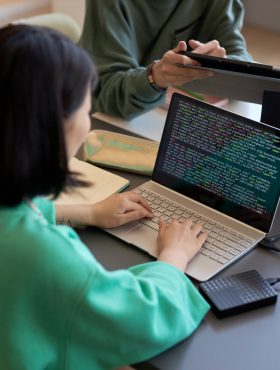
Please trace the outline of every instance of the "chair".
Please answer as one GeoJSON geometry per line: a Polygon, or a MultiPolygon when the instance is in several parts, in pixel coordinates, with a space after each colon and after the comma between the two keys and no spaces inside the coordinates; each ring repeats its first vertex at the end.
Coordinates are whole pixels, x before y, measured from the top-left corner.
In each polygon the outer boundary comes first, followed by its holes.
{"type": "Polygon", "coordinates": [[[81,30],[79,26],[74,19],[67,15],[60,13],[51,13],[35,16],[30,18],[22,19],[13,23],[19,23],[33,25],[48,27],[56,30],[62,33],[71,39],[73,42],[78,43],[81,35],[81,30]]]}

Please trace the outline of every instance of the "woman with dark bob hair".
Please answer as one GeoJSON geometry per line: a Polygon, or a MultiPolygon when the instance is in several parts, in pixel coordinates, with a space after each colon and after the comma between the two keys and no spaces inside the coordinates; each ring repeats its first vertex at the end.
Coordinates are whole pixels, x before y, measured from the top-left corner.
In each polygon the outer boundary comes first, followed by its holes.
{"type": "Polygon", "coordinates": [[[209,308],[207,304],[183,272],[187,264],[200,248],[206,238],[200,226],[188,221],[181,223],[174,221],[168,226],[161,220],[158,239],[158,261],[147,263],[124,270],[108,272],[100,265],[70,227],[56,224],[56,218],[103,227],[111,227],[144,217],[152,217],[149,205],[138,195],[132,192],[115,195],[94,205],[81,207],[56,209],[51,199],[68,186],[75,186],[80,183],[68,169],[68,161],[77,151],[90,128],[90,111],[91,89],[97,79],[95,70],[90,59],[84,51],[65,37],[51,30],[29,26],[15,25],[0,29],[0,106],[1,110],[0,161],[1,172],[0,195],[0,368],[7,370],[71,369],[75,370],[112,369],[128,364],[140,362],[157,354],[187,337],[196,329],[209,308]]]}

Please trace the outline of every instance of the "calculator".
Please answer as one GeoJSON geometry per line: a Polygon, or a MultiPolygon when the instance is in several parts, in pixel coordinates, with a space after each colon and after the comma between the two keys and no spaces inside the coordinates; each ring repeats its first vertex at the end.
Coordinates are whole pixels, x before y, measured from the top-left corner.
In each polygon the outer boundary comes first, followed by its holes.
{"type": "Polygon", "coordinates": [[[216,278],[210,280],[199,284],[199,290],[201,293],[211,306],[213,312],[217,317],[222,318],[276,303],[277,299],[277,291],[255,270],[252,270],[226,277],[216,278]]]}

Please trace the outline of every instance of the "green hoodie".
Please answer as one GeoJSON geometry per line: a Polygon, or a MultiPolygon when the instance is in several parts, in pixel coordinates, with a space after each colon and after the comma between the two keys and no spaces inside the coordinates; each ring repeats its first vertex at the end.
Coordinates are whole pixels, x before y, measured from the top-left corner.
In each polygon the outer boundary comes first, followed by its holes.
{"type": "Polygon", "coordinates": [[[150,62],[161,58],[165,52],[175,47],[180,40],[188,41],[191,37],[201,42],[206,42],[216,39],[226,50],[228,57],[243,60],[251,60],[251,56],[247,53],[244,39],[240,31],[242,26],[244,10],[241,0],[87,0],[85,23],[81,39],[81,44],[92,56],[100,74],[100,84],[94,96],[93,103],[94,110],[129,119],[160,104],[163,98],[163,93],[158,92],[149,85],[147,78],[146,68],[150,62]]]}

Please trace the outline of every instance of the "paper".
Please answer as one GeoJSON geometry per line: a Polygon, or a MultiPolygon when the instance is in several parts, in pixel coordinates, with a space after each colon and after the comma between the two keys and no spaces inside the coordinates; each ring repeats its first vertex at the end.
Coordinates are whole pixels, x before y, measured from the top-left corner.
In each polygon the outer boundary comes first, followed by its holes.
{"type": "Polygon", "coordinates": [[[79,179],[82,179],[92,183],[89,187],[80,187],[71,189],[67,192],[63,192],[55,201],[56,204],[72,205],[93,204],[104,199],[109,196],[122,190],[129,185],[129,180],[105,170],[99,168],[91,164],[79,160],[73,157],[70,161],[69,166],[70,170],[74,172],[80,173],[79,179]]]}
{"type": "Polygon", "coordinates": [[[93,117],[102,121],[106,122],[130,132],[140,135],[145,138],[157,141],[160,141],[162,134],[167,114],[167,110],[163,108],[159,107],[144,113],[128,121],[121,118],[115,117],[99,112],[94,113],[93,117]]]}

